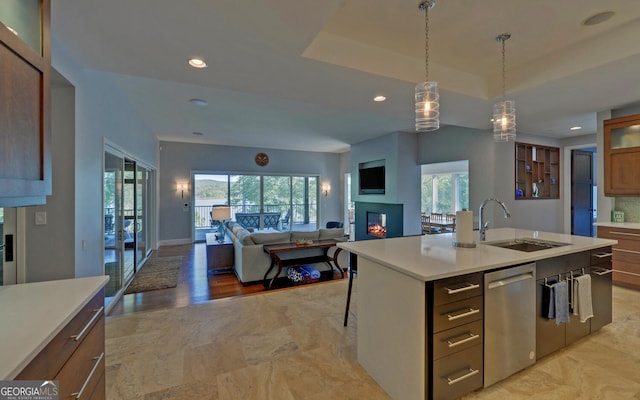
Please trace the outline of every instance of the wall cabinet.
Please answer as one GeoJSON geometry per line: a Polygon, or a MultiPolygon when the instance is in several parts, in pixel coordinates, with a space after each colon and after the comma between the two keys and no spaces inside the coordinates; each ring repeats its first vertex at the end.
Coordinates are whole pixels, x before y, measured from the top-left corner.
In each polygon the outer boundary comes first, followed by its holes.
{"type": "Polygon", "coordinates": [[[606,196],[640,196],[640,114],[605,120],[604,123],[604,191],[606,196]]]}
{"type": "Polygon", "coordinates": [[[515,142],[515,200],[528,199],[538,199],[545,198],[558,199],[560,191],[560,182],[559,178],[560,168],[560,155],[559,148],[539,145],[515,142]]]}
{"type": "Polygon", "coordinates": [[[50,34],[50,0],[26,0],[9,2],[0,7],[0,75],[0,139],[0,207],[43,204],[51,193],[50,124],[50,75],[51,67],[50,34]]]}

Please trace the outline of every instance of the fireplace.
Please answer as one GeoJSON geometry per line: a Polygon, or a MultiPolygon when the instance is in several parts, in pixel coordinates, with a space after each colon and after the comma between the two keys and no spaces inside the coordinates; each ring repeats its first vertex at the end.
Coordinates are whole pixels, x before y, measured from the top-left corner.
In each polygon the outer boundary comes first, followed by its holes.
{"type": "Polygon", "coordinates": [[[403,204],[355,202],[355,240],[365,240],[390,238],[403,236],[403,204]]]}
{"type": "Polygon", "coordinates": [[[386,222],[387,218],[385,213],[371,212],[367,211],[367,234],[373,236],[384,238],[386,237],[386,222]]]}

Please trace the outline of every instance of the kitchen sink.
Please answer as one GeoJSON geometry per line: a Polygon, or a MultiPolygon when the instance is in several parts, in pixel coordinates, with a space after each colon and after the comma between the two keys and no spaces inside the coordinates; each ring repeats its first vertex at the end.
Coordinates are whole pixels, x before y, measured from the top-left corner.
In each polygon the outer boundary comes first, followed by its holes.
{"type": "Polygon", "coordinates": [[[524,238],[520,239],[514,239],[505,241],[493,242],[488,242],[484,244],[488,245],[515,250],[519,251],[530,252],[545,250],[552,248],[560,247],[565,246],[570,244],[567,243],[555,242],[531,238],[524,238]]]}

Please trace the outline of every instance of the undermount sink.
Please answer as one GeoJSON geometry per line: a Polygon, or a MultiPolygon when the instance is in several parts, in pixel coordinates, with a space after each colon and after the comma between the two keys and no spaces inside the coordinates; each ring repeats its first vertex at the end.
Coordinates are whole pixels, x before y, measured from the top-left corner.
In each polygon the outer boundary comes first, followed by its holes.
{"type": "Polygon", "coordinates": [[[514,239],[505,241],[491,242],[484,243],[487,245],[515,250],[519,251],[530,252],[545,250],[552,248],[560,247],[565,246],[570,244],[567,243],[555,242],[531,238],[524,238],[520,239],[514,239]]]}

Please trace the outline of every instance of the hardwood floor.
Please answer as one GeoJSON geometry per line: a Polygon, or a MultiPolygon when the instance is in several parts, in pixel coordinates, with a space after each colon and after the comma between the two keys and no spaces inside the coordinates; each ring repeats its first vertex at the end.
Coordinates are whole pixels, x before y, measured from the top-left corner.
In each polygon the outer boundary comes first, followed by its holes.
{"type": "MultiPolygon", "coordinates": [[[[245,286],[241,284],[233,272],[211,273],[207,274],[206,263],[206,247],[205,242],[185,245],[160,247],[151,257],[161,257],[182,255],[184,258],[178,281],[178,285],[174,288],[164,289],[125,295],[119,300],[110,312],[109,316],[128,314],[137,312],[187,306],[187,305],[208,302],[212,300],[236,296],[248,295],[265,291],[263,284],[259,283],[245,286]]],[[[341,275],[337,272],[328,276],[324,273],[321,280],[341,279],[341,275]]],[[[277,287],[283,288],[282,282],[277,287]]]]}

